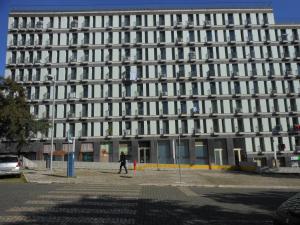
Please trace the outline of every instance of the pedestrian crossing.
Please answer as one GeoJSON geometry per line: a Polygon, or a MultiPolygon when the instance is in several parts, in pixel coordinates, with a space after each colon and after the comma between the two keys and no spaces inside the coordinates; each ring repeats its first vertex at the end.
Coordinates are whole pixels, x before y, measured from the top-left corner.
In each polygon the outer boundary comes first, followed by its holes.
{"type": "Polygon", "coordinates": [[[5,216],[0,216],[0,224],[12,225],[41,224],[105,224],[128,225],[136,224],[135,217],[137,213],[138,204],[136,200],[138,199],[141,192],[141,186],[120,186],[98,185],[85,185],[80,184],[76,185],[65,185],[38,196],[34,199],[26,201],[22,206],[12,207],[5,212],[5,216]]]}
{"type": "Polygon", "coordinates": [[[100,185],[66,184],[61,186],[57,186],[51,190],[37,196],[33,199],[29,199],[21,205],[12,207],[6,210],[4,215],[0,217],[0,225],[58,225],[63,224],[69,225],[73,224],[88,225],[98,224],[105,225],[151,225],[162,224],[169,225],[178,224],[186,225],[193,224],[206,225],[210,224],[215,225],[271,225],[271,222],[268,210],[258,209],[243,204],[220,202],[209,197],[198,188],[185,186],[167,186],[163,187],[151,186],[124,186],[114,186],[99,184],[100,185]],[[255,213],[264,217],[244,218],[244,211],[255,213]],[[220,217],[218,218],[212,217],[211,211],[220,217]],[[241,218],[230,217],[231,214],[241,218]],[[226,212],[230,215],[226,216],[226,212]]]}

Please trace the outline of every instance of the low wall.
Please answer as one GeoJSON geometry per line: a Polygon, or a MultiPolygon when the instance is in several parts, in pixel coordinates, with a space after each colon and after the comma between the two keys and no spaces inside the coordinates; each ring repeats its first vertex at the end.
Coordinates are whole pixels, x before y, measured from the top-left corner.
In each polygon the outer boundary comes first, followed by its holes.
{"type": "Polygon", "coordinates": [[[259,168],[258,168],[256,163],[254,162],[240,162],[239,169],[239,170],[243,171],[252,172],[257,172],[259,168]]]}
{"type": "MultiPolygon", "coordinates": [[[[102,162],[81,162],[75,161],[75,168],[80,169],[119,169],[119,163],[115,162],[106,163],[102,162]]],[[[67,167],[67,162],[65,161],[53,161],[53,169],[66,169],[67,167]]],[[[46,168],[46,161],[32,161],[36,163],[37,167],[42,169],[46,168]]],[[[128,167],[131,167],[131,164],[128,164],[128,167]]]]}
{"type": "MultiPolygon", "coordinates": [[[[107,163],[103,162],[81,162],[75,161],[75,168],[80,169],[119,169],[119,165],[121,165],[117,162],[111,162],[107,163]]],[[[235,166],[227,165],[207,165],[185,164],[181,164],[180,167],[183,169],[190,169],[211,170],[233,170],[237,168],[235,166]]],[[[158,169],[178,169],[179,165],[177,164],[153,164],[150,163],[146,164],[137,164],[137,170],[158,169]]],[[[53,161],[53,169],[63,169],[67,168],[67,162],[65,161],[53,161]]],[[[33,161],[36,165],[37,168],[44,169],[46,168],[46,161],[33,161]]],[[[133,165],[132,163],[128,163],[128,165],[127,165],[129,169],[133,169],[133,165]]]]}
{"type": "MultiPolygon", "coordinates": [[[[193,169],[212,170],[230,170],[235,169],[235,166],[225,165],[219,166],[221,165],[204,165],[186,164],[181,164],[180,167],[182,169],[193,169]]],[[[138,170],[153,169],[178,169],[180,165],[176,164],[140,164],[136,166],[138,170]]]]}

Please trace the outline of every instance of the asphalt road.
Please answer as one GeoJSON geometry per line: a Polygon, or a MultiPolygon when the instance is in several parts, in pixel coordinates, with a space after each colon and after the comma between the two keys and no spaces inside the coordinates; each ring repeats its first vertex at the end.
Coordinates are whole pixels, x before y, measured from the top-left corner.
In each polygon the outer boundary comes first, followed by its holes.
{"type": "Polygon", "coordinates": [[[272,213],[281,203],[296,193],[296,191],[280,190],[237,189],[186,187],[163,186],[165,187],[151,186],[112,186],[108,185],[60,184],[0,184],[0,224],[11,225],[42,224],[82,224],[89,225],[93,224],[140,225],[182,225],[200,225],[204,224],[217,225],[263,225],[272,224],[272,213]]]}

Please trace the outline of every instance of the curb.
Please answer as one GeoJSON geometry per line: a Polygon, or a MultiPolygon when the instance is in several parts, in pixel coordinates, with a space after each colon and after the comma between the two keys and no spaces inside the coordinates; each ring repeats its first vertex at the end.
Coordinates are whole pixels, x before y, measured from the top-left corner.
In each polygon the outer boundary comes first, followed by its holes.
{"type": "Polygon", "coordinates": [[[213,188],[230,188],[249,189],[291,189],[300,190],[300,186],[255,186],[237,185],[214,185],[196,184],[177,183],[171,184],[162,184],[148,183],[150,184],[144,183],[146,184],[140,184],[138,185],[145,186],[164,186],[183,187],[194,187],[213,188]]]}
{"type": "MultiPolygon", "coordinates": [[[[185,187],[214,188],[219,188],[238,189],[277,189],[286,190],[291,189],[296,190],[300,190],[300,186],[256,186],[236,185],[224,185],[220,184],[220,185],[200,184],[193,184],[181,183],[177,182],[179,183],[167,183],[163,184],[153,183],[146,183],[138,184],[136,185],[143,186],[151,186],[164,187],[168,186],[175,187],[185,187]]],[[[59,181],[61,182],[53,181],[30,181],[26,179],[27,183],[47,184],[84,184],[81,182],[76,182],[75,180],[67,182],[59,181]]],[[[95,183],[100,185],[102,183],[95,183]]],[[[123,184],[126,185],[128,184],[123,184]]]]}
{"type": "Polygon", "coordinates": [[[23,177],[25,181],[25,183],[31,183],[27,177],[26,176],[24,172],[22,172],[21,175],[23,177]]]}

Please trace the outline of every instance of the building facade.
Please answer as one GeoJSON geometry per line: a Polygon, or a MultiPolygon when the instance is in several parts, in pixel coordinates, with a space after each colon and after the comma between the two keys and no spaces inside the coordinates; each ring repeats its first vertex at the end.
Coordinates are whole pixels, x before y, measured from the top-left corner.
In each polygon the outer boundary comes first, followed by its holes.
{"type": "MultiPolygon", "coordinates": [[[[23,85],[26,89],[32,112],[38,119],[52,119],[52,95],[55,94],[55,124],[54,128],[55,160],[62,160],[69,147],[66,140],[68,134],[77,138],[76,151],[77,160],[107,162],[118,161],[120,152],[126,152],[131,160],[135,159],[142,163],[176,163],[177,158],[183,163],[199,164],[238,165],[240,161],[256,161],[260,165],[271,165],[276,156],[282,165],[289,165],[291,157],[299,147],[300,67],[299,25],[276,25],[272,9],[266,8],[244,8],[242,9],[195,9],[59,12],[10,12],[9,23],[6,70],[6,77],[10,77],[23,85]],[[55,88],[49,79],[49,75],[55,78],[55,88]]],[[[39,134],[23,152],[31,158],[41,159],[49,154],[51,130],[45,135],[39,134]]],[[[2,143],[3,150],[6,144],[2,143]]]]}

